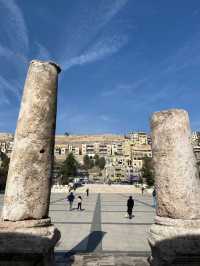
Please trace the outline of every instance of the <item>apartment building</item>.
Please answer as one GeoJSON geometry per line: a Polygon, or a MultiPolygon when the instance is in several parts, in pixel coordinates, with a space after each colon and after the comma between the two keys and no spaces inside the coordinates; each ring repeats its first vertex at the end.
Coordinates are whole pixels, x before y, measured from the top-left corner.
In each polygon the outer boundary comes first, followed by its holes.
{"type": "Polygon", "coordinates": [[[122,141],[120,142],[116,142],[112,144],[112,155],[123,155],[123,145],[124,139],[122,143],[122,141]]]}
{"type": "Polygon", "coordinates": [[[12,141],[14,140],[5,141],[5,140],[1,142],[0,143],[0,150],[4,153],[6,153],[8,157],[10,157],[13,147],[14,142],[12,141]]]}
{"type": "Polygon", "coordinates": [[[192,142],[193,146],[200,146],[200,132],[196,131],[195,131],[193,132],[192,133],[192,142]]]}
{"type": "Polygon", "coordinates": [[[134,168],[131,163],[128,161],[126,159],[123,155],[113,155],[108,158],[107,158],[106,162],[105,171],[106,179],[109,180],[115,181],[118,180],[126,181],[131,179],[131,177],[136,176],[140,177],[139,176],[140,172],[139,174],[138,168],[137,170],[135,166],[134,168]]]}
{"type": "MultiPolygon", "coordinates": [[[[61,164],[66,158],[69,153],[72,152],[77,160],[81,163],[83,163],[83,157],[87,154],[90,158],[94,158],[95,154],[97,154],[101,157],[105,157],[106,161],[105,175],[110,177],[112,179],[120,178],[121,179],[126,178],[131,175],[139,175],[143,164],[143,158],[147,156],[148,157],[152,157],[151,142],[151,137],[143,132],[130,132],[127,136],[109,135],[98,135],[66,136],[56,136],[55,141],[55,150],[54,148],[55,160],[61,164]]],[[[10,156],[11,152],[13,148],[13,140],[14,136],[11,134],[0,134],[0,150],[10,156]]],[[[194,149],[195,154],[197,158],[198,162],[200,162],[200,132],[193,132],[192,137],[192,142],[194,149]]]]}
{"type": "Polygon", "coordinates": [[[124,170],[125,172],[125,165],[124,156],[122,155],[112,155],[106,159],[106,163],[105,168],[106,178],[113,181],[119,179],[124,179],[125,175],[124,170]]]}
{"type": "Polygon", "coordinates": [[[149,141],[149,136],[144,132],[129,132],[127,136],[127,138],[131,140],[134,144],[143,145],[147,145],[149,141]]]}
{"type": "Polygon", "coordinates": [[[94,158],[95,154],[99,153],[98,152],[98,144],[96,143],[85,143],[83,144],[82,145],[82,150],[81,148],[82,152],[81,153],[83,156],[88,155],[91,159],[94,158]]]}
{"type": "Polygon", "coordinates": [[[112,145],[107,143],[99,143],[97,147],[98,147],[97,154],[101,157],[107,157],[111,155],[112,153],[112,145]]]}

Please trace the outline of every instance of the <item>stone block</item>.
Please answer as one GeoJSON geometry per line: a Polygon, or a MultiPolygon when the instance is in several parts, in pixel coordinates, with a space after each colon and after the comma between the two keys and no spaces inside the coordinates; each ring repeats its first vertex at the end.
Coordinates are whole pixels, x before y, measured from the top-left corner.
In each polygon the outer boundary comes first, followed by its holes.
{"type": "Polygon", "coordinates": [[[160,266],[183,265],[200,265],[200,220],[188,220],[176,219],[164,218],[156,217],[155,223],[157,220],[158,222],[151,226],[150,233],[148,240],[152,251],[152,255],[149,263],[153,266],[160,266]]]}
{"type": "Polygon", "coordinates": [[[0,222],[0,266],[36,266],[55,266],[54,252],[54,248],[56,244],[60,238],[60,233],[54,226],[49,224],[49,221],[46,220],[42,221],[43,220],[38,221],[30,220],[31,221],[13,222],[0,222]]]}

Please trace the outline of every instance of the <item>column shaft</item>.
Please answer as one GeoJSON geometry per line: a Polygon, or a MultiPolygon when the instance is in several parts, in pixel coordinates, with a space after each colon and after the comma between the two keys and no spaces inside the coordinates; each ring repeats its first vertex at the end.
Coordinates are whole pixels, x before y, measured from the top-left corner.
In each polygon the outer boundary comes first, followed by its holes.
{"type": "Polygon", "coordinates": [[[191,131],[189,123],[188,113],[183,110],[173,109],[166,111],[158,112],[154,113],[151,123],[152,133],[152,144],[153,158],[155,170],[157,198],[157,215],[159,216],[180,219],[195,219],[200,218],[200,195],[199,190],[200,186],[200,182],[196,165],[196,161],[191,143],[191,131]]]}
{"type": "Polygon", "coordinates": [[[49,202],[51,185],[51,175],[53,159],[53,154],[55,134],[57,95],[57,81],[60,68],[55,64],[50,62],[32,61],[30,65],[25,84],[23,96],[15,134],[13,151],[11,157],[4,202],[3,213],[2,218],[5,220],[16,221],[30,219],[40,219],[48,217],[49,202]]]}

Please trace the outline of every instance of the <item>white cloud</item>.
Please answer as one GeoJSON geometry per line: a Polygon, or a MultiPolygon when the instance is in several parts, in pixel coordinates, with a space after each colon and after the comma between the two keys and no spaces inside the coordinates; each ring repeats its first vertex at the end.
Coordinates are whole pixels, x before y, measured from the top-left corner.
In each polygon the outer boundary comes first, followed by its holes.
{"type": "Polygon", "coordinates": [[[0,21],[1,25],[1,31],[3,31],[3,35],[2,38],[0,37],[1,42],[4,43],[3,46],[8,46],[12,51],[19,52],[23,53],[23,54],[27,52],[29,43],[27,30],[23,15],[20,9],[17,5],[14,0],[1,0],[0,5],[1,10],[2,8],[0,21]]]}
{"type": "Polygon", "coordinates": [[[28,34],[25,21],[21,10],[18,6],[14,0],[5,1],[7,0],[1,0],[0,3],[1,14],[0,19],[0,66],[1,70],[0,83],[0,95],[1,97],[0,104],[12,104],[10,95],[14,96],[18,101],[21,95],[20,90],[22,86],[22,81],[26,64],[27,64],[27,58],[28,54],[29,44],[28,34]]]}
{"type": "Polygon", "coordinates": [[[71,67],[75,65],[81,65],[99,60],[118,51],[124,44],[128,40],[123,31],[123,27],[124,25],[119,28],[115,28],[114,31],[107,33],[107,37],[105,37],[105,30],[105,26],[107,26],[106,31],[109,30],[109,24],[114,17],[121,11],[123,7],[127,4],[128,0],[102,0],[94,3],[86,0],[79,2],[79,8],[72,9],[73,16],[67,18],[67,22],[66,29],[63,33],[64,39],[59,43],[65,43],[65,46],[60,49],[62,52],[60,56],[61,58],[60,63],[65,69],[69,69],[71,67]],[[77,14],[79,20],[75,19],[77,14]]]}
{"type": "Polygon", "coordinates": [[[9,103],[11,103],[9,98],[6,95],[6,91],[8,91],[12,93],[19,101],[20,97],[20,93],[18,89],[17,83],[13,81],[12,82],[8,82],[6,79],[1,76],[0,77],[0,85],[1,99],[1,103],[11,104],[9,103]]]}
{"type": "MultiPolygon", "coordinates": [[[[21,61],[20,63],[26,64],[27,63],[27,59],[23,54],[15,52],[6,47],[5,47],[0,44],[0,57],[10,61],[14,62],[16,59],[21,61]]],[[[0,64],[2,64],[2,60],[1,62],[0,64]]]]}
{"type": "Polygon", "coordinates": [[[63,69],[66,70],[75,65],[83,65],[87,63],[90,63],[95,61],[100,60],[117,52],[128,42],[128,37],[124,35],[125,36],[114,36],[111,38],[100,40],[92,46],[89,50],[85,52],[81,55],[73,58],[67,62],[63,65],[63,69]]]}
{"type": "Polygon", "coordinates": [[[120,10],[127,4],[128,0],[117,0],[107,1],[108,0],[104,1],[104,4],[109,3],[113,3],[109,6],[107,6],[105,5],[106,10],[103,17],[102,18],[102,26],[103,26],[109,22],[115,15],[117,15],[120,10]]]}

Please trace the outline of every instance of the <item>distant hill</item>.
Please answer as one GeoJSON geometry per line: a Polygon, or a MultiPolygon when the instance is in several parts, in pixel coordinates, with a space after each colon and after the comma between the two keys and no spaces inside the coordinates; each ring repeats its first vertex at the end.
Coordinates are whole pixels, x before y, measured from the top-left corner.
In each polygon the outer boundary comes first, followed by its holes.
{"type": "Polygon", "coordinates": [[[108,134],[104,134],[100,135],[71,135],[67,136],[61,135],[56,135],[56,136],[55,140],[56,144],[67,143],[80,143],[97,142],[117,142],[124,141],[124,136],[120,135],[108,134]]]}
{"type": "MultiPolygon", "coordinates": [[[[98,142],[117,142],[124,141],[124,137],[123,135],[107,134],[102,134],[97,135],[71,135],[67,136],[63,135],[56,135],[55,139],[55,143],[57,144],[72,143],[79,143],[98,142]]],[[[8,133],[2,133],[4,132],[0,133],[0,141],[9,141],[13,140],[14,136],[14,134],[8,133]]]]}
{"type": "Polygon", "coordinates": [[[6,140],[4,141],[9,141],[10,139],[10,141],[14,139],[14,134],[8,133],[0,132],[0,140],[2,141],[6,140]]]}

